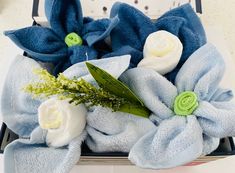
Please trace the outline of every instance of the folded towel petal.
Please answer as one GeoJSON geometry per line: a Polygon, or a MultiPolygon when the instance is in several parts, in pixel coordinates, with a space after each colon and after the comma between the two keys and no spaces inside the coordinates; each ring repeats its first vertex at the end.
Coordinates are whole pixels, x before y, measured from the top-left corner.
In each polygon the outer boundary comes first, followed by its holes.
{"type": "Polygon", "coordinates": [[[220,102],[220,101],[222,102],[226,101],[230,101],[232,100],[234,96],[232,90],[226,89],[218,88],[211,98],[210,102],[211,101],[215,101],[220,102]]]}
{"type": "Polygon", "coordinates": [[[206,134],[213,137],[221,138],[231,136],[235,136],[235,125],[234,127],[235,121],[235,104],[229,103],[223,103],[218,102],[210,103],[203,101],[204,102],[200,102],[198,109],[194,112],[205,134],[206,134]]]}
{"type": "Polygon", "coordinates": [[[10,129],[21,136],[29,136],[33,129],[38,126],[37,115],[37,109],[40,104],[40,101],[32,98],[30,95],[22,91],[22,88],[27,84],[38,79],[31,71],[35,68],[43,68],[40,64],[33,60],[29,58],[22,56],[18,55],[13,61],[9,69],[4,86],[2,94],[1,103],[3,121],[5,122],[10,129]]]}
{"type": "Polygon", "coordinates": [[[33,27],[29,27],[13,31],[6,31],[5,34],[7,36],[19,47],[25,51],[36,60],[38,60],[44,62],[51,62],[55,63],[62,60],[66,58],[67,54],[67,48],[66,44],[62,41],[61,40],[59,36],[54,33],[51,29],[37,26],[31,26],[33,27]]]}
{"type": "Polygon", "coordinates": [[[177,75],[175,83],[179,92],[190,91],[194,91],[197,95],[199,99],[200,100],[209,101],[216,91],[221,80],[223,76],[225,68],[225,65],[223,59],[218,51],[213,45],[208,43],[199,49],[194,53],[189,58],[182,67],[177,75]]]}
{"type": "Polygon", "coordinates": [[[217,149],[220,143],[220,138],[217,138],[211,137],[205,134],[203,134],[203,143],[204,141],[203,145],[203,149],[202,154],[201,156],[205,156],[211,153],[217,149]]]}
{"type": "Polygon", "coordinates": [[[88,112],[87,121],[88,127],[87,125],[88,138],[85,140],[90,149],[95,152],[129,152],[131,148],[138,140],[140,138],[151,129],[155,128],[155,126],[150,120],[146,118],[142,118],[131,114],[120,112],[114,112],[110,109],[101,107],[95,107],[93,111],[88,112]]]}
{"type": "Polygon", "coordinates": [[[111,19],[106,19],[94,20],[96,21],[91,20],[90,22],[86,23],[84,23],[84,25],[82,33],[83,37],[86,41],[89,46],[91,46],[95,43],[99,41],[104,39],[109,36],[114,27],[119,23],[119,19],[117,16],[111,19]]]}
{"type": "MultiPolygon", "coordinates": [[[[130,55],[123,55],[125,56],[112,57],[105,59],[94,60],[90,60],[89,62],[98,67],[106,71],[116,78],[117,78],[128,68],[130,61],[130,55]]],[[[72,78],[76,77],[77,79],[82,78],[87,81],[93,84],[95,84],[95,80],[94,79],[91,75],[86,66],[85,62],[81,62],[74,65],[67,69],[63,74],[68,77],[71,78],[72,78]]]]}
{"type": "Polygon", "coordinates": [[[5,148],[4,157],[4,166],[5,172],[40,173],[68,173],[72,168],[78,161],[80,157],[81,153],[81,144],[83,140],[84,140],[86,136],[86,131],[78,137],[71,141],[69,145],[63,148],[49,148],[44,144],[44,140],[41,136],[45,137],[45,132],[37,128],[32,134],[31,140],[23,139],[19,139],[15,141],[10,144],[5,148]]]}
{"type": "Polygon", "coordinates": [[[95,49],[87,46],[73,46],[68,48],[68,57],[63,61],[62,61],[55,66],[54,73],[55,75],[61,72],[64,72],[66,69],[75,64],[78,63],[90,60],[97,59],[98,53],[95,49]]]}
{"type": "Polygon", "coordinates": [[[134,145],[129,154],[129,159],[135,164],[143,168],[161,169],[174,167],[185,164],[192,161],[200,156],[203,150],[203,146],[202,129],[197,121],[195,116],[182,117],[180,116],[174,116],[169,119],[162,122],[155,130],[151,131],[145,135],[134,145]]]}
{"type": "Polygon", "coordinates": [[[45,12],[51,27],[55,32],[58,35],[63,39],[65,38],[67,34],[74,32],[80,35],[82,30],[83,24],[83,16],[81,7],[80,0],[66,1],[68,0],[46,0],[45,3],[45,12]]]}
{"type": "Polygon", "coordinates": [[[124,46],[117,50],[107,54],[103,56],[103,58],[107,58],[119,55],[119,56],[124,55],[131,55],[131,57],[135,57],[136,58],[131,58],[130,65],[129,67],[132,68],[136,67],[136,63],[137,64],[141,61],[143,57],[143,53],[140,51],[134,48],[127,45],[128,46],[124,46]]]}
{"type": "MultiPolygon", "coordinates": [[[[112,47],[113,50],[116,51],[120,49],[124,46],[129,46],[142,52],[143,50],[144,44],[148,36],[152,33],[160,30],[164,30],[169,32],[173,34],[179,38],[184,48],[182,54],[180,61],[176,68],[171,72],[165,75],[169,80],[174,82],[175,77],[181,67],[190,55],[200,47],[206,43],[206,38],[204,30],[200,20],[192,8],[189,4],[183,5],[182,6],[169,11],[162,16],[155,22],[154,22],[144,14],[140,11],[129,5],[124,3],[116,3],[111,10],[111,17],[118,15],[120,21],[111,33],[112,47]]],[[[132,60],[137,58],[134,56],[132,56],[132,60]]],[[[119,51],[115,53],[120,53],[119,51]]],[[[135,66],[138,64],[134,64],[135,66]]]]}
{"type": "Polygon", "coordinates": [[[69,61],[70,61],[72,65],[77,63],[90,60],[97,59],[97,54],[98,54],[96,50],[90,47],[86,46],[72,46],[74,47],[70,47],[68,50],[69,57],[69,61]]]}
{"type": "Polygon", "coordinates": [[[182,53],[183,47],[180,41],[177,37],[170,33],[162,30],[163,31],[158,31],[151,34],[147,37],[144,47],[144,58],[138,65],[138,67],[142,67],[154,69],[154,70],[163,75],[173,70],[177,65],[180,59],[182,53]]]}
{"type": "Polygon", "coordinates": [[[132,91],[141,99],[147,108],[162,119],[165,119],[170,117],[174,115],[174,113],[172,110],[174,102],[174,98],[178,95],[176,87],[165,78],[153,70],[151,69],[139,68],[135,68],[127,71],[121,76],[120,80],[121,80],[129,86],[132,91]]]}
{"type": "Polygon", "coordinates": [[[155,28],[154,24],[151,20],[150,18],[149,18],[140,11],[129,5],[124,3],[117,2],[112,6],[110,17],[112,18],[118,16],[120,20],[118,24],[114,29],[111,34],[112,45],[112,49],[115,51],[121,48],[122,46],[127,45],[134,48],[135,49],[142,50],[144,45],[145,41],[149,34],[156,31],[155,28]]]}

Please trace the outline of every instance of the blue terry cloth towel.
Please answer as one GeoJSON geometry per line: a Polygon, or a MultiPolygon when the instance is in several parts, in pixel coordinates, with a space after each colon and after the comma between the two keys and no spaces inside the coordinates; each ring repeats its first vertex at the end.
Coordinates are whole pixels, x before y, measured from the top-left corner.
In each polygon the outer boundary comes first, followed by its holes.
{"type": "Polygon", "coordinates": [[[174,167],[185,164],[192,161],[200,156],[208,154],[217,148],[220,138],[231,136],[235,136],[235,104],[231,102],[232,94],[230,90],[220,89],[219,84],[224,74],[225,66],[223,59],[220,54],[214,46],[208,43],[194,52],[184,64],[178,73],[176,77],[175,85],[168,81],[167,79],[151,69],[143,68],[138,68],[130,69],[121,76],[121,80],[125,82],[142,100],[146,106],[151,110],[153,114],[150,118],[156,125],[155,129],[151,130],[138,140],[136,144],[130,149],[129,158],[134,164],[144,168],[161,169],[174,167]],[[181,111],[186,111],[188,114],[182,114],[175,109],[176,104],[181,111]],[[186,91],[191,92],[188,96],[183,95],[186,91]],[[179,103],[184,106],[180,108],[179,103]]]}
{"type": "Polygon", "coordinates": [[[189,4],[183,5],[179,7],[169,11],[163,15],[154,22],[148,17],[140,11],[129,5],[124,3],[117,2],[113,6],[111,10],[111,18],[118,15],[120,21],[115,28],[111,31],[111,40],[113,52],[104,56],[110,56],[128,54],[132,55],[131,63],[131,67],[136,67],[143,57],[143,47],[145,43],[147,37],[152,33],[160,30],[164,30],[169,32],[175,35],[179,38],[183,45],[183,50],[182,55],[177,67],[171,72],[165,75],[169,80],[174,82],[175,77],[180,68],[187,59],[193,52],[206,43],[206,37],[205,32],[199,18],[192,8],[189,4]]]}
{"type": "Polygon", "coordinates": [[[97,59],[99,55],[104,53],[95,50],[94,45],[96,43],[103,40],[108,37],[111,31],[117,24],[119,20],[117,16],[112,19],[107,19],[95,20],[88,18],[83,18],[82,10],[80,0],[66,1],[68,0],[45,0],[45,11],[48,21],[50,25],[50,28],[38,26],[27,27],[19,30],[6,31],[5,34],[7,36],[19,47],[25,51],[34,59],[38,61],[47,62],[53,63],[56,67],[54,73],[62,72],[73,64],[87,60],[97,59]],[[70,40],[70,44],[67,44],[65,41],[66,36],[70,40]],[[72,38],[69,34],[73,33],[72,38]]]}
{"type": "MultiPolygon", "coordinates": [[[[46,145],[45,137],[47,133],[47,131],[40,128],[38,124],[38,119],[37,110],[43,100],[34,100],[29,94],[23,92],[22,89],[26,84],[39,80],[33,73],[32,75],[32,70],[36,68],[45,68],[49,70],[53,70],[46,64],[40,64],[34,60],[23,56],[17,56],[10,67],[4,86],[1,101],[3,120],[11,130],[12,130],[21,137],[10,144],[5,148],[4,157],[5,173],[55,173],[67,173],[72,169],[73,165],[77,163],[80,157],[81,151],[80,147],[81,143],[85,138],[87,133],[86,130],[79,136],[71,141],[68,146],[57,148],[51,148],[46,145]]],[[[107,58],[109,59],[94,60],[88,61],[93,64],[107,71],[115,77],[117,78],[128,68],[130,61],[130,55],[124,55],[126,56],[107,58]]],[[[63,74],[70,78],[82,78],[92,83],[96,83],[86,67],[85,62],[81,62],[74,65],[67,69],[63,74]]]]}

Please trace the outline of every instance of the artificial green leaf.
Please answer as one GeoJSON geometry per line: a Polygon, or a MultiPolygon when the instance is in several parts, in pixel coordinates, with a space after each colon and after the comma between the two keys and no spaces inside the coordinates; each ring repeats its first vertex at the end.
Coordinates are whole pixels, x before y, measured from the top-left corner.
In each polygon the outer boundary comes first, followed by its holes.
{"type": "Polygon", "coordinates": [[[94,65],[90,63],[86,62],[86,65],[89,71],[100,87],[103,88],[113,94],[126,99],[131,102],[138,103],[143,106],[144,106],[143,102],[125,85],[122,82],[115,78],[107,72],[94,65]]]}

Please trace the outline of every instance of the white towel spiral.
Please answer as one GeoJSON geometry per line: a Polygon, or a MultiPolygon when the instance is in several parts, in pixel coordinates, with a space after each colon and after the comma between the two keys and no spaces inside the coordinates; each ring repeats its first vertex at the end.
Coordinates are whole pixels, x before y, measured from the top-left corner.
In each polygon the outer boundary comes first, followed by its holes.
{"type": "Polygon", "coordinates": [[[66,145],[70,143],[71,140],[80,135],[83,131],[85,127],[86,123],[86,116],[87,112],[86,107],[82,104],[76,106],[69,103],[68,101],[64,100],[59,100],[55,98],[51,98],[41,104],[38,110],[39,124],[43,129],[47,129],[47,133],[46,140],[47,144],[52,147],[61,147],[66,145]]]}
{"type": "Polygon", "coordinates": [[[174,35],[166,31],[161,30],[150,34],[146,40],[143,51],[144,57],[140,63],[139,62],[138,67],[142,67],[149,68],[153,69],[163,75],[173,70],[177,65],[179,61],[182,54],[183,47],[182,44],[178,38],[174,35]]]}

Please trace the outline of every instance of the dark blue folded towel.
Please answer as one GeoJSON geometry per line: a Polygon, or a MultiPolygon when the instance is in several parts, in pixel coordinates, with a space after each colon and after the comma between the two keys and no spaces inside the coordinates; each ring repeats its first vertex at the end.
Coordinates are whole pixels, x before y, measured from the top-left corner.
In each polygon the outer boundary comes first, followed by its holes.
{"type": "Polygon", "coordinates": [[[63,0],[45,0],[45,10],[50,26],[50,28],[43,27],[39,26],[34,26],[12,31],[6,31],[5,34],[7,36],[18,46],[28,53],[33,59],[44,62],[52,62],[55,66],[55,74],[63,71],[75,63],[87,60],[97,59],[99,53],[94,48],[94,44],[104,39],[109,35],[111,31],[117,24],[119,20],[117,17],[111,19],[107,19],[95,20],[88,18],[83,18],[83,16],[80,1],[78,0],[69,1],[63,0]],[[66,37],[70,42],[65,42],[66,37]]]}
{"type": "MultiPolygon", "coordinates": [[[[115,55],[132,54],[131,65],[133,68],[138,64],[143,57],[142,53],[144,44],[146,39],[150,34],[159,30],[165,30],[175,35],[179,38],[183,45],[183,51],[182,56],[178,65],[174,70],[166,75],[166,76],[170,81],[174,81],[176,75],[180,68],[186,60],[193,52],[206,43],[206,36],[202,25],[198,17],[190,5],[186,4],[172,10],[166,13],[162,16],[155,22],[154,22],[140,11],[131,6],[127,4],[117,2],[119,3],[115,3],[111,11],[111,17],[119,16],[120,21],[117,26],[113,29],[111,33],[112,49],[113,49],[112,56],[115,55]]],[[[108,57],[109,55],[104,56],[108,57]]]]}

